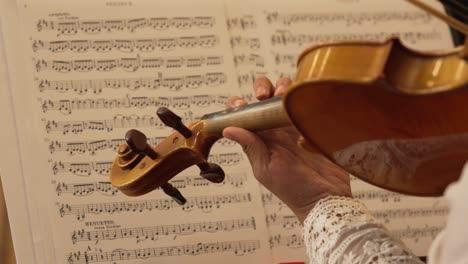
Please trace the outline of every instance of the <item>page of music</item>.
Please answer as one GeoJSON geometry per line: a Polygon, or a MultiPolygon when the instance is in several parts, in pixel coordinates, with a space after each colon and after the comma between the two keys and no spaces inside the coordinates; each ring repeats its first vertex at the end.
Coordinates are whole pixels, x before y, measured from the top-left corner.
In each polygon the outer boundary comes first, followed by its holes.
{"type": "MultiPolygon", "coordinates": [[[[21,43],[16,48],[25,63],[23,71],[14,73],[16,81],[10,88],[17,124],[24,182],[27,193],[28,207],[11,210],[26,210],[29,215],[35,258],[40,263],[274,263],[306,260],[300,223],[284,203],[258,184],[253,175],[247,158],[237,144],[225,139],[217,141],[208,160],[222,166],[226,174],[225,182],[218,184],[211,183],[200,176],[197,168],[187,169],[170,181],[188,200],[182,207],[160,190],[138,197],[127,197],[110,184],[109,172],[118,147],[124,142],[125,131],[136,128],[146,134],[151,145],[156,145],[173,131],[156,117],[158,107],[167,107],[180,116],[185,124],[198,120],[204,114],[224,109],[228,96],[240,95],[253,103],[252,84],[256,77],[267,75],[272,81],[285,76],[293,77],[299,53],[312,44],[323,41],[365,39],[376,40],[398,35],[408,46],[419,49],[442,49],[452,46],[447,26],[428,14],[402,1],[398,4],[381,0],[304,0],[263,2],[259,0],[191,1],[187,0],[159,1],[142,0],[114,1],[96,0],[66,1],[52,0],[42,1],[22,0],[18,2],[19,36],[21,43]]],[[[353,194],[369,206],[375,216],[379,218],[418,255],[424,256],[432,239],[443,227],[448,209],[441,199],[407,197],[373,187],[352,177],[353,194]]]]}

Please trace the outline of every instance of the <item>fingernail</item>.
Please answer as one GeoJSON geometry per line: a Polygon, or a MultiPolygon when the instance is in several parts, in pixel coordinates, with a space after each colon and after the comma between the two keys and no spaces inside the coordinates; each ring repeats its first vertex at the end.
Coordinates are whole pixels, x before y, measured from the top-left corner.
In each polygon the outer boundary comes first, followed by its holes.
{"type": "Polygon", "coordinates": [[[262,86],[258,87],[255,91],[256,93],[256,97],[267,96],[268,96],[268,91],[266,87],[262,86]]]}
{"type": "Polygon", "coordinates": [[[234,101],[234,105],[235,107],[239,107],[242,106],[243,102],[241,99],[237,99],[239,100],[234,101]]]}
{"type": "Polygon", "coordinates": [[[284,84],[280,84],[277,88],[277,90],[284,92],[287,90],[288,86],[289,85],[284,84]]]}

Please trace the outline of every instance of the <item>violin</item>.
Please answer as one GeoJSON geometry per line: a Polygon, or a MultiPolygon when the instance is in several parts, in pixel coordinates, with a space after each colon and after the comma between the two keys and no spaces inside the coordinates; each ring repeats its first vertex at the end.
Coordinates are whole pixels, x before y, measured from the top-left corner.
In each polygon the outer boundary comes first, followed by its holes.
{"type": "MultiPolygon", "coordinates": [[[[156,113],[164,124],[176,130],[156,146],[149,145],[144,134],[134,129],[126,132],[126,142],[120,146],[110,172],[111,183],[126,195],[139,196],[159,188],[182,205],[186,200],[180,192],[167,181],[190,166],[198,165],[201,176],[211,182],[218,183],[224,181],[225,173],[219,165],[207,161],[213,143],[222,138],[223,128],[234,126],[256,131],[293,125],[301,134],[297,144],[306,149],[315,149],[351,174],[371,184],[393,191],[416,196],[437,196],[442,194],[447,185],[457,180],[468,157],[468,40],[464,45],[447,51],[423,52],[408,48],[397,38],[391,38],[384,41],[347,41],[323,43],[310,47],[299,56],[295,80],[283,97],[278,97],[240,107],[204,115],[201,119],[186,126],[177,115],[162,106],[156,113]]],[[[468,32],[467,26],[415,0],[410,0],[424,9],[439,16],[464,33],[468,32]]]]}

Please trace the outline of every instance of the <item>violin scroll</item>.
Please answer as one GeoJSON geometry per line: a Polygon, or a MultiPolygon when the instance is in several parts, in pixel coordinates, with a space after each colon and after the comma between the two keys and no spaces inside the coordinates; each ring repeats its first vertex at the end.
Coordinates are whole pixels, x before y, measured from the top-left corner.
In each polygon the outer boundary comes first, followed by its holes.
{"type": "Polygon", "coordinates": [[[168,181],[185,169],[193,165],[197,165],[200,169],[200,175],[204,178],[215,183],[219,183],[223,181],[225,177],[224,172],[220,166],[207,161],[211,146],[222,136],[217,133],[206,132],[204,120],[198,121],[186,126],[182,123],[181,118],[166,108],[159,108],[157,114],[163,123],[175,129],[175,131],[156,146],[154,147],[148,144],[146,135],[139,131],[134,129],[128,131],[125,136],[126,142],[119,147],[117,157],[115,158],[110,171],[110,179],[112,184],[126,195],[133,196],[137,196],[145,194],[157,188],[161,188],[166,194],[170,196],[179,204],[184,204],[186,200],[179,190],[170,184],[168,181]]]}

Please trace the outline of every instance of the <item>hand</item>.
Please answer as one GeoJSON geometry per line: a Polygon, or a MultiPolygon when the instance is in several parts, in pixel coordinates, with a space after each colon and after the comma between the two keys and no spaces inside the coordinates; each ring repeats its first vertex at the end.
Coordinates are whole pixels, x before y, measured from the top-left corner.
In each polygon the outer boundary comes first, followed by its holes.
{"type": "MultiPolygon", "coordinates": [[[[257,180],[285,203],[295,214],[302,223],[311,210],[320,199],[332,195],[352,197],[348,173],[337,166],[325,157],[317,152],[306,151],[297,145],[299,134],[295,128],[291,126],[282,128],[272,129],[255,133],[236,127],[228,127],[223,132],[223,136],[240,144],[248,157],[257,180]]],[[[264,100],[274,96],[282,96],[292,82],[289,78],[278,79],[275,87],[265,76],[256,80],[254,84],[254,91],[257,99],[264,100]]],[[[229,97],[228,102],[228,107],[237,107],[248,103],[239,97],[229,97]]]]}

